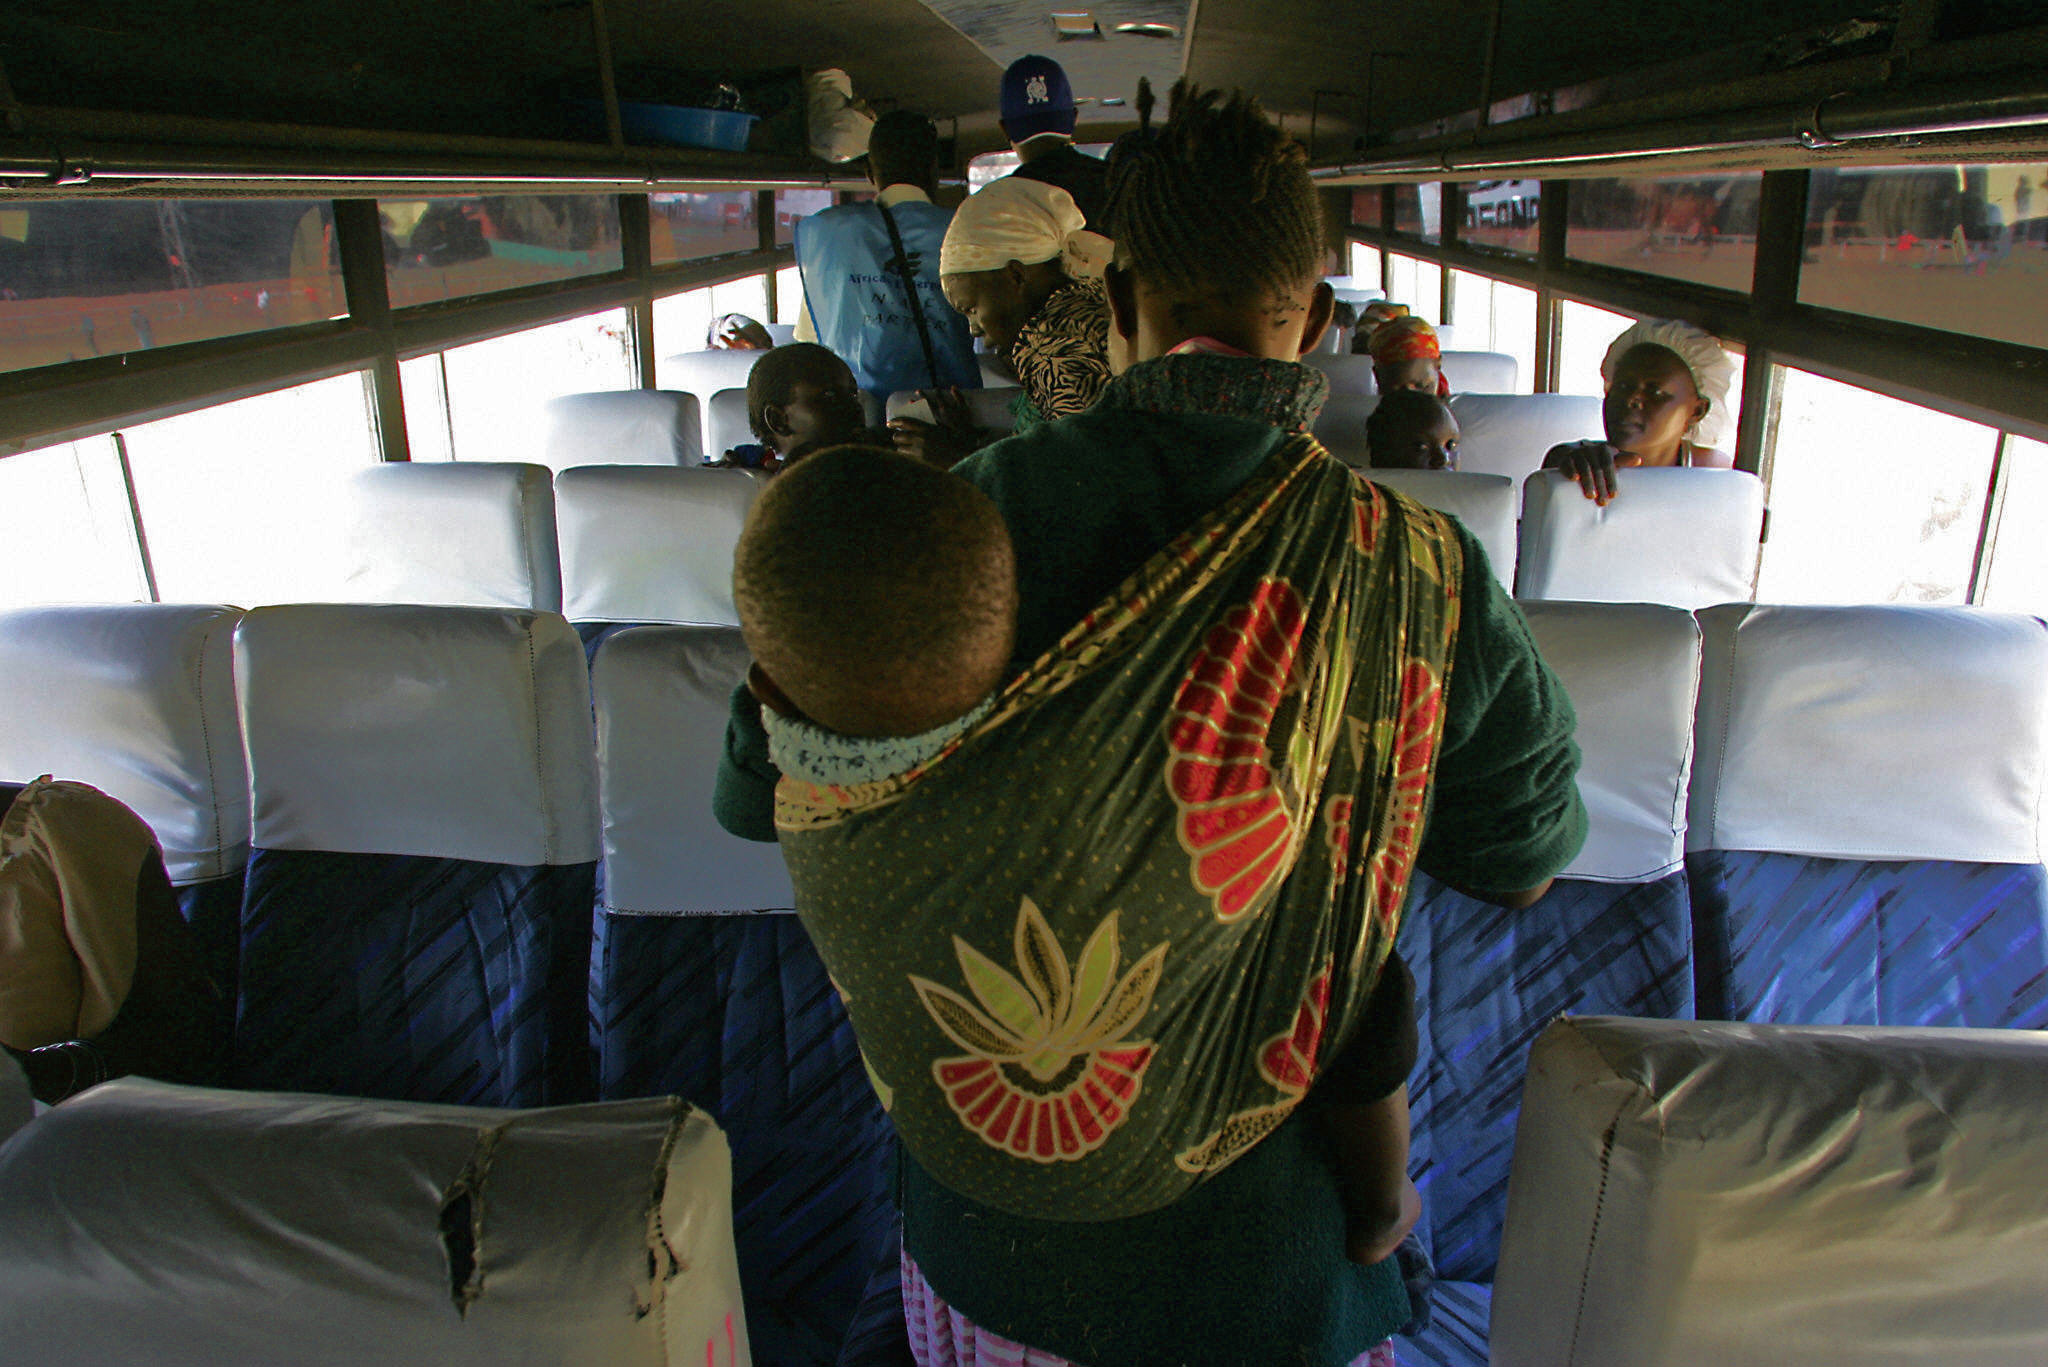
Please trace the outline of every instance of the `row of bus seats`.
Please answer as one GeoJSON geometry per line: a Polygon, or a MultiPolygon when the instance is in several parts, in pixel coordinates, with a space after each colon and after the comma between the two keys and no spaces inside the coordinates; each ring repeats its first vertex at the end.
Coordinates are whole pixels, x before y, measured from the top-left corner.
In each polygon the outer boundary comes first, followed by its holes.
{"type": "MultiPolygon", "coordinates": [[[[574,466],[551,478],[543,467],[505,463],[393,464],[359,471],[349,487],[346,554],[333,599],[561,610],[575,621],[735,623],[729,586],[731,552],[760,483],[744,471],[621,465],[574,466]]],[[[1371,471],[1370,478],[1461,518],[1478,538],[1501,582],[1528,600],[1652,601],[1689,608],[1751,598],[1759,561],[1765,502],[1761,481],[1745,472],[1675,469],[1630,471],[1625,494],[1603,508],[1582,496],[1574,484],[1551,472],[1529,474],[1518,488],[1507,476],[1469,472],[1371,471]]]]}
{"type": "Polygon", "coordinates": [[[732,1240],[731,1171],[726,1142],[705,1114],[672,1098],[520,1111],[202,1089],[128,1079],[102,1085],[32,1123],[0,1152],[0,1363],[76,1367],[145,1360],[163,1367],[255,1367],[275,1363],[431,1362],[456,1367],[539,1361],[570,1367],[737,1367],[751,1359],[732,1240]]]}
{"type": "MultiPolygon", "coordinates": [[[[33,609],[0,617],[0,775],[59,772],[106,788],[153,823],[214,960],[238,979],[232,1079],[237,1085],[504,1106],[677,1093],[708,1109],[732,1139],[737,1246],[755,1351],[776,1362],[832,1362],[871,1289],[886,1300],[893,1249],[889,1137],[831,984],[789,910],[788,881],[774,850],[725,836],[707,810],[729,696],[747,657],[732,627],[610,627],[587,671],[582,641],[563,617],[532,611],[329,604],[256,609],[142,605],[33,609]]],[[[1578,707],[1591,838],[1538,907],[1509,913],[1420,879],[1402,944],[1417,977],[1424,1061],[1412,1085],[1415,1172],[1429,1199],[1424,1233],[1442,1277],[1435,1326],[1404,1348],[1404,1361],[1482,1362],[1525,1053],[1542,1026],[1560,1012],[1801,1022],[2038,1027],[2048,1024],[2040,798],[2048,771],[2048,628],[2031,618],[1944,608],[1526,604],[1532,631],[1578,707]]]]}

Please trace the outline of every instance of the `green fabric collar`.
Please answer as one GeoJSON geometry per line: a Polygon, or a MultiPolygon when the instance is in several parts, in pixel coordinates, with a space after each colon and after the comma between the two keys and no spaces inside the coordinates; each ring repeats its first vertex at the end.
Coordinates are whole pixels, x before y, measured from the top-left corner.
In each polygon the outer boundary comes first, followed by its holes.
{"type": "Polygon", "coordinates": [[[1287,431],[1309,431],[1329,393],[1328,379],[1320,370],[1298,363],[1252,357],[1236,357],[1197,353],[1166,356],[1134,365],[1109,383],[1096,408],[1148,413],[1248,418],[1287,431]]]}

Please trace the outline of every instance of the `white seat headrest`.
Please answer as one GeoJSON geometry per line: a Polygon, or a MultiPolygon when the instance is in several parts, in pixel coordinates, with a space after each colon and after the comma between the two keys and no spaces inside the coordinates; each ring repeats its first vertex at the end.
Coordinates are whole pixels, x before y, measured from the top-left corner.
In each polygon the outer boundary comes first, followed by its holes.
{"type": "Polygon", "coordinates": [[[1328,379],[1332,399],[1339,395],[1372,395],[1377,393],[1370,356],[1343,351],[1329,354],[1314,352],[1300,357],[1301,362],[1323,372],[1328,379]]]}
{"type": "Polygon", "coordinates": [[[399,463],[382,464],[359,472],[350,486],[349,559],[339,597],[350,602],[383,602],[559,610],[560,592],[551,473],[545,466],[519,463],[399,463]]]}
{"type": "Polygon", "coordinates": [[[1443,350],[1440,359],[1440,369],[1453,393],[1475,393],[1501,395],[1513,395],[1519,379],[1519,363],[1515,357],[1507,353],[1465,350],[1443,350]]]}
{"type": "Polygon", "coordinates": [[[1707,661],[1697,723],[1701,763],[1693,785],[1691,847],[1876,860],[1928,859],[2007,863],[2042,861],[2043,786],[2048,786],[2048,630],[2035,618],[1960,607],[1848,606],[1787,607],[1734,604],[1703,611],[1707,661]]]}
{"type": "Polygon", "coordinates": [[[685,392],[640,389],[565,395],[549,401],[546,462],[554,470],[587,464],[694,465],[701,460],[699,402],[696,396],[685,392]]]}
{"type": "Polygon", "coordinates": [[[35,608],[0,614],[0,779],[24,782],[45,773],[90,784],[132,808],[156,833],[172,882],[183,884],[226,876],[244,867],[249,839],[249,806],[232,671],[232,635],[241,610],[214,606],[137,604],[35,608]]]}
{"type": "Polygon", "coordinates": [[[235,668],[253,792],[255,845],[264,849],[430,856],[526,866],[590,862],[597,858],[597,823],[588,680],[582,643],[561,616],[538,612],[401,606],[301,605],[260,609],[247,615],[235,635],[235,668]]]}
{"type": "MultiPolygon", "coordinates": [[[[1016,419],[1012,406],[1021,392],[1018,386],[1011,384],[961,392],[975,426],[1009,432],[1014,428],[1016,419]]],[[[885,407],[885,418],[894,419],[912,404],[922,402],[917,391],[898,391],[888,396],[885,407]]],[[[922,417],[924,409],[916,415],[922,417]]]]}
{"type": "Polygon", "coordinates": [[[764,351],[705,349],[671,355],[657,363],[656,383],[659,389],[691,392],[705,405],[719,389],[744,388],[754,364],[769,353],[764,351]]]}
{"type": "Polygon", "coordinates": [[[1365,429],[1366,421],[1379,403],[1378,396],[1373,394],[1333,393],[1324,404],[1313,425],[1312,431],[1317,440],[1341,460],[1360,469],[1366,464],[1368,451],[1365,429]]]}
{"type": "Polygon", "coordinates": [[[773,343],[778,346],[790,343],[795,340],[795,324],[762,323],[764,328],[773,343]]]}
{"type": "Polygon", "coordinates": [[[737,628],[645,627],[619,632],[601,645],[593,670],[604,837],[606,909],[625,914],[682,915],[791,910],[794,904],[789,875],[777,845],[734,838],[716,824],[711,809],[713,779],[723,750],[730,695],[745,675],[750,658],[737,628]]]}
{"type": "Polygon", "coordinates": [[[764,485],[750,471],[691,467],[590,467],[565,470],[556,478],[556,504],[561,546],[565,615],[576,622],[666,622],[738,625],[731,584],[734,552],[746,515],[764,485]]]}
{"type": "Polygon", "coordinates": [[[1577,784],[1589,818],[1587,842],[1561,876],[1606,882],[1641,882],[1676,872],[1682,867],[1686,832],[1686,795],[1693,755],[1693,710],[1701,676],[1700,630],[1690,612],[1660,605],[1527,602],[1521,604],[1541,654],[1564,684],[1579,721],[1576,737],[1583,756],[1577,784]]]}
{"type": "Polygon", "coordinates": [[[693,1367],[749,1361],[732,1230],[730,1157],[725,1138],[707,1115],[672,1097],[532,1110],[501,1110],[334,1097],[209,1090],[127,1079],[100,1086],[42,1116],[0,1154],[0,1317],[16,1350],[0,1356],[47,1367],[146,1361],[162,1367],[252,1367],[272,1363],[418,1362],[467,1367],[538,1361],[577,1367],[693,1367]]]}
{"type": "Polygon", "coordinates": [[[1555,1021],[1534,1043],[1515,1138],[1503,1244],[1491,1307],[1490,1360],[1505,1367],[1598,1364],[1663,1367],[1708,1363],[1824,1364],[1928,1362],[2002,1364],[2048,1362],[2048,1300],[2041,1287],[2048,1256],[2048,1183],[2042,1183],[2041,1115],[2048,1110],[2048,1035],[2020,1030],[1784,1026],[1590,1017],[1555,1021]]]}
{"type": "Polygon", "coordinates": [[[1753,597],[1764,512],[1764,489],[1758,477],[1742,471],[1679,468],[1623,469],[1615,498],[1604,508],[1585,496],[1576,482],[1556,471],[1539,471],[1525,480],[1517,594],[1525,599],[1663,603],[1691,609],[1753,597]]]}
{"type": "Polygon", "coordinates": [[[1519,482],[1540,467],[1549,450],[1556,445],[1599,436],[1602,431],[1601,401],[1598,397],[1544,393],[1535,395],[1454,393],[1448,402],[1460,425],[1460,469],[1465,472],[1503,474],[1519,482]]]}
{"type": "Polygon", "coordinates": [[[1512,588],[1517,545],[1516,535],[1517,503],[1514,483],[1502,476],[1443,471],[1365,469],[1367,479],[1404,494],[1424,506],[1454,515],[1475,535],[1486,552],[1495,575],[1506,588],[1512,588]]]}
{"type": "Polygon", "coordinates": [[[705,426],[707,455],[715,460],[733,447],[758,442],[749,422],[746,390],[742,388],[728,388],[712,393],[706,407],[705,426]]]}

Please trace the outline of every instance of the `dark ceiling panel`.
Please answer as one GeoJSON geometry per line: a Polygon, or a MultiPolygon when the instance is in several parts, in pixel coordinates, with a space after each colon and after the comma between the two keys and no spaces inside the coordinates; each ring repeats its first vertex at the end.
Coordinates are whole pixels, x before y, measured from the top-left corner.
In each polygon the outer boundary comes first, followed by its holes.
{"type": "Polygon", "coordinates": [[[1000,70],[982,51],[918,0],[750,0],[746,3],[705,4],[697,0],[610,0],[606,12],[616,61],[622,65],[744,73],[791,67],[846,69],[858,94],[887,105],[913,108],[942,120],[995,109],[1000,70]]]}
{"type": "MultiPolygon", "coordinates": [[[[929,8],[960,30],[1001,69],[1023,55],[1037,53],[1055,58],[1066,72],[1075,95],[1083,101],[1080,112],[1081,138],[1092,138],[1087,126],[1121,126],[1130,120],[1130,112],[1098,103],[1104,97],[1130,99],[1141,77],[1149,78],[1163,92],[1180,74],[1191,5],[1185,0],[1088,0],[991,3],[986,0],[924,0],[929,8]],[[1057,41],[1050,15],[1055,11],[1091,14],[1101,38],[1057,41]],[[1115,26],[1130,23],[1167,25],[1177,35],[1169,38],[1119,34],[1115,26]]],[[[994,85],[985,94],[990,109],[998,102],[994,85]]]]}

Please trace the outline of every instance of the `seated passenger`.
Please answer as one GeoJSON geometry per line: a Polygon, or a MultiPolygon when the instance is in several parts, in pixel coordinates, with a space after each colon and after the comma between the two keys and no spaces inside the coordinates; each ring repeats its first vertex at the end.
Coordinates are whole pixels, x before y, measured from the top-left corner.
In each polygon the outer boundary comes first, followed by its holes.
{"type": "Polygon", "coordinates": [[[1600,368],[1606,391],[1602,409],[1605,440],[1590,440],[1556,446],[1545,456],[1544,467],[1562,470],[1578,481],[1585,496],[1603,506],[1618,494],[1617,468],[1688,466],[1702,468],[1733,468],[1732,456],[1717,447],[1729,431],[1728,398],[1735,371],[1732,360],[1714,337],[1689,324],[1678,320],[1642,320],[1626,330],[1609,346],[1600,368]]]}
{"type": "Polygon", "coordinates": [[[133,1073],[179,1082],[207,1082],[221,1064],[226,1044],[221,996],[202,968],[188,928],[176,908],[160,850],[150,829],[127,807],[87,785],[43,778],[18,789],[0,786],[0,1044],[22,1064],[35,1097],[52,1105],[103,1080],[133,1073]]]}
{"type": "Polygon", "coordinates": [[[754,350],[772,350],[775,344],[763,324],[745,314],[726,313],[713,319],[708,330],[706,346],[710,349],[754,350]]]}
{"type": "Polygon", "coordinates": [[[773,349],[752,367],[746,390],[749,424],[760,445],[736,447],[708,465],[756,468],[772,473],[816,450],[849,443],[888,445],[888,433],[868,428],[860,394],[848,365],[823,345],[798,342],[773,349]]]}
{"type": "Polygon", "coordinates": [[[1328,382],[1298,359],[1328,325],[1321,214],[1304,153],[1245,98],[1178,86],[1163,128],[1141,83],[1138,131],[1118,147],[1110,206],[1119,255],[1106,283],[1127,366],[1090,410],[995,444],[955,471],[991,498],[1011,535],[1018,589],[1012,676],[987,712],[897,777],[847,785],[780,777],[752,694],[736,692],[713,809],[736,835],[781,840],[806,928],[839,986],[875,1085],[902,1140],[903,1294],[920,1363],[957,1341],[1036,1362],[1386,1362],[1388,1335],[1411,1314],[1398,1266],[1381,1256],[1415,1214],[1404,1176],[1408,979],[1391,952],[1414,866],[1508,907],[1533,903],[1584,838],[1570,707],[1469,534],[1447,518],[1355,477],[1307,435],[1328,382]]]}
{"type": "MultiPolygon", "coordinates": [[[[916,806],[916,781],[960,745],[1001,728],[1002,717],[980,725],[1002,703],[1009,717],[1021,712],[1016,687],[1000,694],[1016,635],[1016,567],[1010,539],[996,506],[971,483],[893,453],[851,447],[819,453],[761,495],[735,553],[734,596],[754,660],[747,685],[761,703],[771,759],[783,775],[815,793],[869,790],[879,802],[916,806]]],[[[1315,1036],[1354,1040],[1362,1023],[1413,1033],[1413,983],[1396,958],[1371,997],[1330,1001],[1328,953],[1349,927],[1334,914],[1326,933],[1297,936],[1285,945],[1259,937],[1221,937],[1167,994],[1174,1004],[1144,1020],[1149,1032],[1165,1034],[1172,1010],[1191,1017],[1238,1014],[1203,1004],[1222,985],[1253,971],[1281,982],[1313,982],[1314,1025],[1301,1014],[1278,1036],[1294,1054],[1183,1100],[1200,1114],[1179,1128],[1207,1140],[1207,1163],[1228,1161],[1231,1127],[1277,1123],[1274,1073],[1311,1063],[1315,1036]]],[[[1350,1218],[1352,1257],[1370,1265],[1390,1255],[1419,1215],[1420,1200],[1404,1169],[1408,1135],[1404,1080],[1390,1076],[1381,1094],[1319,1107],[1350,1218]]],[[[816,938],[840,942],[854,927],[830,922],[847,908],[833,890],[872,875],[876,851],[872,836],[859,842],[813,839],[789,851],[801,914],[816,938]]],[[[1219,1023],[1180,1024],[1189,1039],[1213,1034],[1219,1023]]],[[[1088,916],[1111,925],[1117,912],[1105,905],[1088,916]]],[[[1186,950],[1202,936],[1183,932],[1176,947],[1186,950]]],[[[1086,1011],[1064,1023],[1068,1030],[1086,1021],[1086,1011]]]]}
{"type": "Polygon", "coordinates": [[[1378,392],[1383,395],[1402,389],[1411,389],[1447,398],[1450,393],[1449,383],[1441,373],[1440,340],[1434,327],[1421,317],[1402,316],[1390,320],[1374,330],[1368,342],[1378,392]]]}
{"type": "Polygon", "coordinates": [[[1351,335],[1349,349],[1352,354],[1369,354],[1369,340],[1372,333],[1381,325],[1396,318],[1409,316],[1409,306],[1384,300],[1369,301],[1360,311],[1351,335]]]}
{"type": "Polygon", "coordinates": [[[1436,395],[1402,388],[1383,395],[1365,422],[1369,467],[1377,469],[1456,470],[1460,429],[1447,403],[1436,395]]]}

